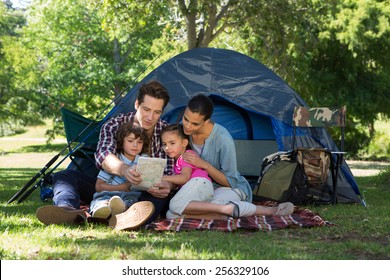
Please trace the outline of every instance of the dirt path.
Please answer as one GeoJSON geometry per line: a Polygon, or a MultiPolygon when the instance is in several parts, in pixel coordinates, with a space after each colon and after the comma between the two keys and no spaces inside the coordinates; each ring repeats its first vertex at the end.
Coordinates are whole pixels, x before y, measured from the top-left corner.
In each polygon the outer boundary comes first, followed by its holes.
{"type": "Polygon", "coordinates": [[[353,175],[357,177],[372,176],[379,174],[380,172],[390,166],[390,162],[384,162],[364,161],[347,161],[347,163],[350,168],[353,175]]]}
{"type": "MultiPolygon", "coordinates": [[[[42,168],[56,155],[55,151],[54,153],[14,153],[0,155],[0,168],[42,168]]],[[[64,161],[57,167],[61,168],[66,168],[70,162],[68,158],[64,161]]],[[[59,158],[51,167],[53,167],[59,163],[63,157],[61,155],[59,158]]]]}

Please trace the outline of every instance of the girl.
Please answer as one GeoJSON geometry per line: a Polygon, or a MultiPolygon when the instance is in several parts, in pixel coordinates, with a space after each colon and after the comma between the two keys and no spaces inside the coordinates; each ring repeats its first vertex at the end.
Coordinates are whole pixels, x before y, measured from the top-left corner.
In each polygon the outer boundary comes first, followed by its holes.
{"type": "Polygon", "coordinates": [[[185,135],[181,124],[172,124],[163,128],[161,135],[163,149],[168,156],[175,159],[174,171],[175,175],[163,176],[162,180],[167,181],[179,186],[179,190],[171,200],[169,205],[169,209],[166,215],[168,219],[171,219],[181,215],[185,209],[187,205],[191,200],[198,201],[211,201],[213,192],[213,187],[212,182],[206,171],[185,162],[182,157],[185,152],[194,153],[193,151],[187,149],[189,144],[188,136],[185,135]]]}
{"type": "Polygon", "coordinates": [[[163,128],[161,136],[164,150],[168,156],[175,159],[174,175],[170,176],[164,176],[162,180],[168,181],[179,186],[179,190],[171,200],[167,214],[168,219],[176,218],[185,214],[192,217],[192,213],[196,207],[202,206],[206,209],[197,208],[202,211],[203,217],[209,213],[214,213],[214,218],[221,219],[225,219],[229,217],[237,218],[255,215],[287,215],[292,213],[294,206],[290,203],[280,204],[279,207],[266,207],[260,206],[244,201],[222,201],[218,198],[213,197],[214,191],[214,187],[211,179],[205,170],[196,166],[186,162],[183,158],[183,154],[189,154],[197,156],[195,152],[187,149],[189,142],[188,136],[184,133],[183,126],[179,124],[173,124],[163,128]]]}

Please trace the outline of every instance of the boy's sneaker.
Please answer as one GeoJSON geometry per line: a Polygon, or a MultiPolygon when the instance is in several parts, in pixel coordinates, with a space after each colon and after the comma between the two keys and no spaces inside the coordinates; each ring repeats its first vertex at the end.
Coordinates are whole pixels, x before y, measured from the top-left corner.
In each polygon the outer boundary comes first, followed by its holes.
{"type": "Polygon", "coordinates": [[[37,219],[46,225],[55,224],[81,224],[85,222],[87,216],[85,211],[79,209],[75,209],[71,207],[64,206],[48,205],[49,206],[44,206],[37,209],[36,214],[37,219]]]}
{"type": "Polygon", "coordinates": [[[93,211],[92,216],[94,218],[98,218],[107,219],[111,214],[111,208],[107,205],[101,205],[101,206],[97,208],[97,209],[93,211]]]}
{"type": "Polygon", "coordinates": [[[111,209],[111,215],[115,216],[116,215],[122,213],[126,210],[126,206],[123,200],[118,196],[113,196],[109,201],[109,206],[111,209]]]}
{"type": "Polygon", "coordinates": [[[155,207],[153,203],[149,201],[142,201],[134,203],[126,212],[111,217],[109,221],[109,226],[113,227],[116,230],[131,230],[136,229],[140,227],[151,217],[154,212],[155,207]]]}

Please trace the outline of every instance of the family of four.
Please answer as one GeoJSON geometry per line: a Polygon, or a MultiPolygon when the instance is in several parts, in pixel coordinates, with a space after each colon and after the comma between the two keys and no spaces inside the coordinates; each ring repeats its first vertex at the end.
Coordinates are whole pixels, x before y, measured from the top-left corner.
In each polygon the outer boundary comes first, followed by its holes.
{"type": "Polygon", "coordinates": [[[82,223],[86,221],[87,213],[79,207],[81,202],[91,205],[88,215],[97,218],[106,219],[111,227],[117,230],[132,230],[156,220],[159,216],[171,219],[179,217],[211,219],[221,219],[236,218],[257,215],[288,215],[294,212],[294,204],[287,202],[274,207],[268,207],[252,204],[252,190],[246,179],[240,175],[237,169],[235,146],[231,135],[225,128],[211,120],[214,108],[212,100],[204,94],[195,95],[187,104],[180,124],[168,124],[160,118],[170,98],[168,92],[160,82],[150,81],[140,87],[135,104],[135,112],[120,115],[107,121],[102,127],[95,157],[97,167],[101,170],[96,179],[75,170],[64,170],[53,175],[52,182],[54,195],[53,200],[54,205],[40,207],[36,213],[38,219],[45,224],[82,223]],[[140,155],[154,157],[167,158],[167,164],[162,180],[147,191],[132,190],[143,180],[135,167],[140,155]]]}

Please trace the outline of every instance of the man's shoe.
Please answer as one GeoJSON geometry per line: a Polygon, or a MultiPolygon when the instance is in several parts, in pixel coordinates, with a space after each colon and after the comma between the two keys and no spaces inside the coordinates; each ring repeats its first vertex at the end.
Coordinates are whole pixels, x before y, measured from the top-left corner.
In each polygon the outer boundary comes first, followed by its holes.
{"type": "Polygon", "coordinates": [[[111,214],[114,216],[118,214],[122,213],[126,210],[126,206],[123,200],[118,196],[114,196],[110,198],[109,202],[109,206],[111,209],[111,214]]]}
{"type": "Polygon", "coordinates": [[[49,206],[44,206],[37,209],[36,214],[37,219],[46,225],[55,224],[83,224],[86,220],[86,214],[83,210],[71,208],[71,207],[62,206],[48,205],[49,206]]]}
{"type": "Polygon", "coordinates": [[[151,217],[154,212],[155,207],[153,203],[149,201],[140,201],[142,202],[137,202],[132,205],[128,210],[123,213],[113,216],[111,218],[108,225],[112,227],[116,230],[131,230],[136,229],[140,227],[151,217]]]}

